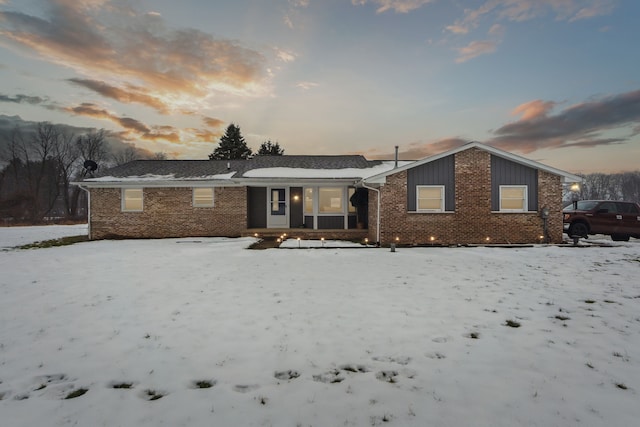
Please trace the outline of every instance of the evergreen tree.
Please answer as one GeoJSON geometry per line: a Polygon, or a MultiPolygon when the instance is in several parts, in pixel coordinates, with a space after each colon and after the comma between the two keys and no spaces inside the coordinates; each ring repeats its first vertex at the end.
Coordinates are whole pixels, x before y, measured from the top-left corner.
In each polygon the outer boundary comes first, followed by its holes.
{"type": "Polygon", "coordinates": [[[209,156],[209,160],[223,160],[246,159],[252,154],[252,150],[247,145],[241,134],[240,127],[235,125],[232,123],[227,128],[225,133],[221,138],[218,146],[209,156]]]}
{"type": "Polygon", "coordinates": [[[262,143],[257,153],[259,155],[269,155],[280,156],[284,154],[284,150],[280,147],[278,142],[272,143],[271,141],[267,141],[262,143]]]}

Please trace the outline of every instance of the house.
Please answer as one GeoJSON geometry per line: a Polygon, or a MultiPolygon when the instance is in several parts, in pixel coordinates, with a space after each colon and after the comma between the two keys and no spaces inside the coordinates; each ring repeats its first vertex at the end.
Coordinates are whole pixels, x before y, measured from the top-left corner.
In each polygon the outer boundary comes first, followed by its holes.
{"type": "Polygon", "coordinates": [[[108,170],[101,176],[87,178],[78,184],[89,193],[89,226],[91,239],[120,237],[147,238],[206,236],[276,235],[284,233],[294,237],[336,239],[365,239],[385,245],[392,243],[415,245],[430,244],[562,242],[562,185],[581,181],[580,177],[480,143],[473,142],[441,154],[412,162],[368,160],[358,155],[336,156],[258,156],[245,160],[147,160],[135,161],[108,170]]]}

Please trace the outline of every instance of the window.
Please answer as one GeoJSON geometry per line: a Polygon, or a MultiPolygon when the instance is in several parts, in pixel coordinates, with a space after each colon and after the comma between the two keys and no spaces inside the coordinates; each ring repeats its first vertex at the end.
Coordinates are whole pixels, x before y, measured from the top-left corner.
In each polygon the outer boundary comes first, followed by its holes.
{"type": "Polygon", "coordinates": [[[344,213],[343,188],[318,188],[319,196],[319,201],[318,212],[326,214],[329,213],[344,213]]]}
{"type": "Polygon", "coordinates": [[[214,207],[214,188],[193,188],[193,207],[214,207]]]}
{"type": "Polygon", "coordinates": [[[522,212],[528,210],[527,197],[527,185],[523,186],[500,186],[500,211],[509,212],[522,212]]]}
{"type": "Polygon", "coordinates": [[[419,186],[417,188],[417,212],[444,212],[444,186],[419,186]]]}
{"type": "Polygon", "coordinates": [[[307,214],[312,215],[313,213],[313,188],[305,188],[304,191],[304,213],[307,214]]]}
{"type": "Polygon", "coordinates": [[[140,189],[122,189],[122,211],[129,211],[134,212],[138,211],[143,211],[143,189],[139,188],[140,189]]]}

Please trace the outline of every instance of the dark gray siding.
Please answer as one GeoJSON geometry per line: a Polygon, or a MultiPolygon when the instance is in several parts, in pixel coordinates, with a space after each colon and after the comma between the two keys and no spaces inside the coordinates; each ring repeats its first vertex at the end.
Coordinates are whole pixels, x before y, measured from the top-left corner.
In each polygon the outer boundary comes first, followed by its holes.
{"type": "Polygon", "coordinates": [[[265,187],[247,187],[247,210],[248,228],[266,228],[267,214],[266,210],[267,206],[267,192],[265,187]]]}
{"type": "Polygon", "coordinates": [[[344,216],[317,216],[318,225],[317,229],[344,229],[344,216]]]}
{"type": "Polygon", "coordinates": [[[313,229],[314,225],[314,217],[312,216],[307,215],[305,216],[304,217],[304,227],[306,228],[313,229]]]}
{"type": "Polygon", "coordinates": [[[303,200],[302,187],[290,187],[290,228],[298,228],[303,226],[303,200]],[[297,201],[295,200],[295,196],[297,196],[297,201]]]}
{"type": "Polygon", "coordinates": [[[421,185],[443,185],[445,188],[445,211],[455,211],[455,162],[454,154],[446,157],[412,168],[407,171],[407,193],[408,211],[416,211],[416,186],[421,185]]]}
{"type": "Polygon", "coordinates": [[[500,185],[528,185],[528,211],[537,211],[538,202],[537,198],[538,190],[538,170],[533,168],[493,155],[491,157],[491,195],[492,211],[499,211],[499,189],[500,185]]]}

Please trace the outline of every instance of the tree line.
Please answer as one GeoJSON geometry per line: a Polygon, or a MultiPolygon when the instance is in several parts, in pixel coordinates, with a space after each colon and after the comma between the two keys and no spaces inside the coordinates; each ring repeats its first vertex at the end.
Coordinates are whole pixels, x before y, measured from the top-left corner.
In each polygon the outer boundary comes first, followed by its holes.
{"type": "Polygon", "coordinates": [[[629,172],[610,174],[599,173],[583,174],[579,175],[584,179],[578,189],[570,190],[566,195],[565,200],[621,200],[632,201],[640,203],[640,170],[633,172],[629,172]]]}
{"type": "MultiPolygon", "coordinates": [[[[131,145],[119,150],[113,149],[107,142],[107,134],[104,129],[90,131],[79,135],[65,130],[66,128],[46,122],[40,122],[32,129],[23,130],[17,126],[6,141],[0,141],[0,223],[27,223],[36,224],[50,219],[75,221],[85,219],[87,214],[86,194],[71,182],[79,181],[90,172],[84,165],[89,159],[103,169],[124,164],[134,160],[145,159],[167,160],[167,155],[161,152],[150,154],[131,145]]],[[[213,153],[209,155],[209,159],[245,159],[254,155],[242,136],[239,125],[230,124],[213,153]]],[[[282,155],[284,151],[277,142],[266,141],[258,148],[257,155],[282,155]]]]}
{"type": "MultiPolygon", "coordinates": [[[[71,184],[86,175],[85,162],[91,160],[97,163],[101,168],[113,166],[144,157],[149,158],[148,154],[130,145],[124,149],[115,151],[107,144],[105,129],[94,130],[78,135],[65,131],[65,128],[46,122],[36,123],[35,128],[24,131],[18,127],[12,132],[9,138],[0,145],[0,218],[3,222],[38,223],[51,218],[74,220],[86,218],[86,197],[80,188],[71,184]]],[[[166,158],[165,153],[155,153],[156,158],[166,158]]]]}

